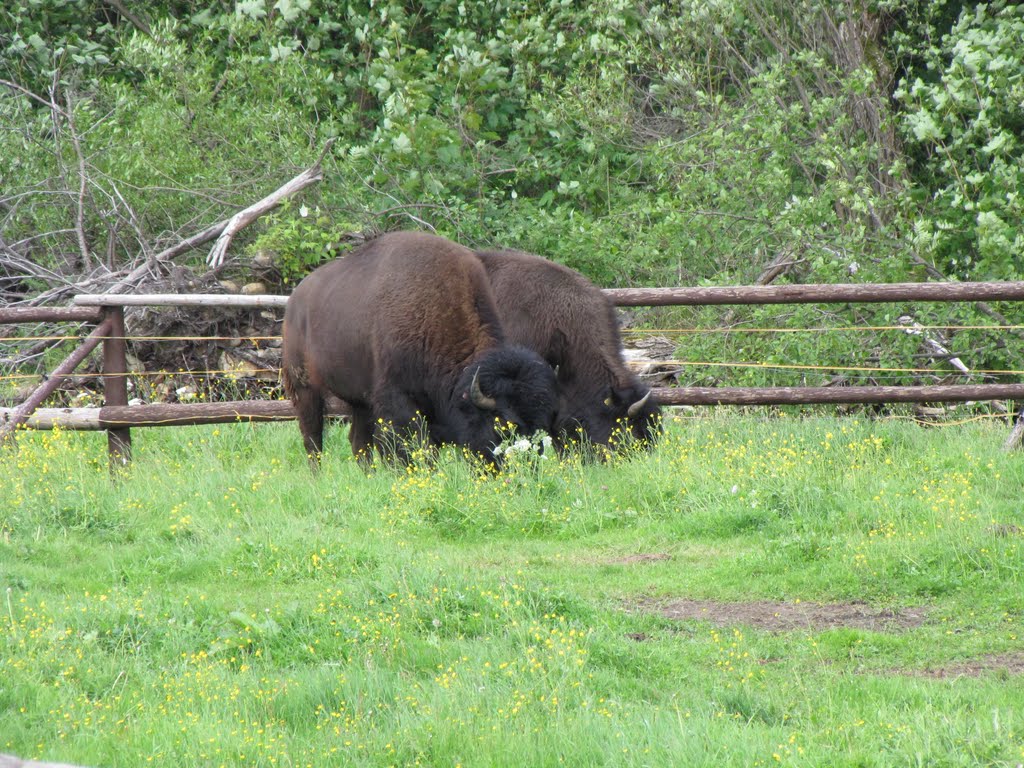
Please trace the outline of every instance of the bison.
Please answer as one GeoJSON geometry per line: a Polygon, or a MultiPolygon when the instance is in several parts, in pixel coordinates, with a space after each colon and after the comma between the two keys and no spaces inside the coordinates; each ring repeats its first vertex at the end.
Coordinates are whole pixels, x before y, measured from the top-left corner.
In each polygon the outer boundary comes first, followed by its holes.
{"type": "Polygon", "coordinates": [[[501,322],[509,341],[533,349],[557,370],[559,405],[553,435],[563,448],[566,440],[581,432],[590,444],[610,447],[618,425],[625,426],[632,437],[647,446],[653,445],[661,431],[661,410],[648,389],[625,365],[621,352],[621,339],[614,305],[598,288],[578,272],[535,255],[513,250],[477,251],[486,271],[496,300],[501,322]]]}
{"type": "Polygon", "coordinates": [[[364,463],[371,459],[373,445],[385,459],[410,460],[406,444],[422,423],[431,444],[461,444],[490,462],[495,460],[493,449],[499,441],[498,425],[512,424],[515,431],[528,434],[552,428],[557,399],[555,373],[538,353],[506,343],[491,289],[481,263],[472,251],[442,237],[416,232],[393,232],[367,242],[348,255],[317,268],[300,282],[288,300],[285,314],[282,371],[284,386],[294,405],[305,447],[315,468],[323,449],[324,401],[330,393],[352,405],[352,420],[349,436],[353,454],[364,463]]]}

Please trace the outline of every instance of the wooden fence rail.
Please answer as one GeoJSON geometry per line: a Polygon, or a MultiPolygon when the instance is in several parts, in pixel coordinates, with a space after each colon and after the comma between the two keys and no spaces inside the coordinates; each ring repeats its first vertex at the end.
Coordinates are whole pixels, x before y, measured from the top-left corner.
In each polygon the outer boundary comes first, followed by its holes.
{"type": "MultiPolygon", "coordinates": [[[[162,403],[116,406],[105,405],[97,408],[37,408],[24,423],[27,428],[46,430],[58,427],[64,429],[91,431],[144,427],[205,425],[242,422],[255,423],[294,420],[294,413],[291,402],[282,400],[254,400],[204,403],[162,403]]],[[[338,400],[328,401],[326,411],[329,416],[346,417],[352,412],[346,404],[338,400]]],[[[4,423],[5,415],[15,409],[0,408],[0,423],[4,423]]]]}
{"type": "Polygon", "coordinates": [[[764,286],[604,289],[617,306],[725,305],[824,303],[884,303],[910,301],[918,302],[1011,301],[1024,300],[1024,281],[1009,282],[852,284],[828,284],[764,286]]]}
{"type": "Polygon", "coordinates": [[[25,422],[30,414],[48,397],[53,393],[66,376],[70,375],[79,364],[101,343],[110,336],[112,324],[110,318],[105,318],[97,326],[82,342],[23,403],[12,410],[9,416],[0,427],[0,441],[7,441],[16,428],[25,422]]]}
{"type": "Polygon", "coordinates": [[[811,387],[771,387],[765,388],[743,387],[673,387],[653,389],[654,396],[662,405],[787,405],[810,404],[858,404],[948,402],[959,402],[997,400],[1024,400],[1024,384],[984,384],[978,385],[857,386],[811,387]]]}
{"type": "MultiPolygon", "coordinates": [[[[98,294],[75,296],[73,308],[0,308],[0,324],[59,321],[97,323],[97,327],[24,403],[13,409],[0,409],[0,438],[10,435],[19,424],[38,429],[55,428],[106,430],[112,465],[130,461],[130,427],[275,421],[295,418],[290,403],[283,401],[240,401],[220,403],[128,405],[124,308],[131,306],[194,306],[284,309],[287,296],[252,295],[160,294],[138,295],[98,294]],[[102,341],[105,407],[99,408],[38,409],[39,405],[74,368],[102,341]]],[[[722,305],[836,303],[1024,301],[1024,281],[1015,282],[859,284],[605,289],[605,293],[619,306],[722,305]]],[[[1024,400],[1024,383],[933,386],[870,386],[731,388],[682,387],[653,389],[655,397],[664,405],[735,405],[976,401],[991,400],[1024,400]]],[[[327,411],[333,415],[346,415],[347,406],[334,402],[327,411]]]]}
{"type": "Polygon", "coordinates": [[[66,308],[42,307],[14,307],[0,308],[0,325],[37,322],[79,322],[96,323],[102,319],[102,310],[97,307],[81,306],[66,308]]]}
{"type": "MultiPolygon", "coordinates": [[[[617,306],[681,306],[820,303],[884,303],[906,301],[962,302],[967,301],[1024,301],[1024,281],[1007,282],[941,283],[837,284],[759,286],[603,289],[617,306]]],[[[285,307],[287,296],[257,295],[150,294],[146,295],[95,294],[75,296],[74,301],[77,306],[181,306],[285,307]]]]}

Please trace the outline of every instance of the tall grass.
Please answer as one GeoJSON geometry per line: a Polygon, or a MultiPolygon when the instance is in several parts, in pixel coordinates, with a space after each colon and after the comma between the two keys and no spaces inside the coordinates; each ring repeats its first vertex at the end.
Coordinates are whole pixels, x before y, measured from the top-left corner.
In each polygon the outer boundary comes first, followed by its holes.
{"type": "Polygon", "coordinates": [[[341,430],[330,431],[322,472],[310,474],[293,424],[135,431],[135,464],[120,477],[109,477],[102,434],[22,433],[16,448],[0,454],[0,751],[96,766],[558,765],[1016,765],[1024,760],[1024,684],[1005,660],[1023,659],[1022,458],[1000,452],[1002,427],[988,423],[928,430],[908,423],[719,417],[671,424],[656,451],[601,463],[524,454],[509,457],[505,472],[488,474],[447,450],[431,464],[363,473],[349,455],[341,430]],[[924,625],[910,629],[813,628],[776,632],[708,620],[671,621],[655,607],[674,597],[720,601],[855,602],[926,613],[924,625]],[[989,671],[960,675],[972,661],[989,671]]]}

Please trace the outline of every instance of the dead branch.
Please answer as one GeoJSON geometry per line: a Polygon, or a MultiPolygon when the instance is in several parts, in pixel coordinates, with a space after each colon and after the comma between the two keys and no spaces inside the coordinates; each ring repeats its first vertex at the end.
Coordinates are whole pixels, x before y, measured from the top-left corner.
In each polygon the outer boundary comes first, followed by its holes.
{"type": "Polygon", "coordinates": [[[207,263],[213,270],[221,266],[225,258],[227,250],[234,236],[245,227],[269,211],[277,207],[285,199],[323,179],[322,163],[334,140],[330,139],[326,144],[319,158],[315,164],[260,201],[237,213],[230,219],[207,258],[207,263]]]}
{"type": "MultiPolygon", "coordinates": [[[[937,281],[948,283],[956,282],[951,279],[919,255],[915,253],[911,255],[914,263],[924,268],[927,274],[937,281]]],[[[991,318],[1001,325],[1006,326],[1015,325],[1011,321],[984,301],[978,301],[972,305],[980,312],[991,318]]],[[[1024,332],[1017,330],[1008,331],[1019,338],[1024,339],[1024,332]]]]}
{"type": "Polygon", "coordinates": [[[90,264],[90,254],[85,233],[85,203],[88,179],[86,172],[85,160],[79,138],[73,119],[73,107],[70,95],[65,91],[65,104],[67,108],[66,119],[76,157],[78,161],[79,179],[79,189],[78,193],[75,231],[85,267],[90,264]]]}
{"type": "Polygon", "coordinates": [[[109,215],[104,212],[98,212],[108,226],[109,230],[108,239],[108,256],[107,265],[109,269],[113,271],[116,263],[114,258],[119,229],[116,224],[123,221],[133,231],[136,242],[152,272],[156,273],[156,266],[152,249],[143,231],[137,215],[132,207],[121,192],[116,181],[109,176],[105,178],[110,187],[109,192],[94,181],[90,180],[94,193],[104,196],[110,203],[111,211],[109,215]]]}
{"type": "Polygon", "coordinates": [[[67,117],[66,113],[49,100],[38,95],[18,84],[4,79],[0,79],[0,84],[12,90],[14,90],[26,96],[31,99],[36,101],[50,109],[56,109],[63,117],[67,117]]]}
{"type": "Polygon", "coordinates": [[[1024,435],[1024,409],[1020,409],[1011,432],[1003,446],[1003,450],[1009,452],[1017,449],[1021,446],[1024,435]]]}
{"type": "MultiPolygon", "coordinates": [[[[70,194],[71,187],[61,148],[65,122],[68,127],[79,163],[79,194],[74,229],[81,259],[80,269],[84,271],[90,267],[91,260],[84,230],[84,205],[86,176],[84,170],[84,159],[81,154],[81,149],[71,115],[58,106],[59,72],[55,72],[49,91],[49,103],[55,150],[54,157],[63,190],[70,194]]],[[[69,99],[67,99],[68,108],[72,107],[69,99]]]]}
{"type": "Polygon", "coordinates": [[[0,251],[4,251],[3,264],[4,270],[14,279],[12,272],[16,272],[27,278],[37,279],[50,285],[58,284],[65,282],[65,278],[59,274],[40,265],[20,255],[10,247],[0,244],[0,251]]]}
{"type": "MultiPolygon", "coordinates": [[[[241,214],[237,214],[231,218],[220,221],[155,254],[143,245],[144,262],[128,269],[113,271],[102,269],[96,270],[83,279],[73,282],[67,281],[51,271],[47,282],[54,286],[57,281],[62,283],[30,299],[30,303],[36,305],[63,300],[74,294],[95,292],[96,287],[102,287],[104,292],[121,294],[133,291],[148,277],[168,273],[173,259],[193,249],[212,241],[225,234],[232,222],[237,220],[241,214]]],[[[332,142],[328,142],[316,164],[297,176],[270,196],[246,209],[251,211],[272,200],[263,212],[273,207],[290,194],[294,194],[322,178],[321,164],[332,142]]],[[[124,205],[137,237],[143,239],[133,211],[115,187],[115,192],[124,205]]],[[[25,270],[33,276],[42,277],[36,270],[25,270]]],[[[32,264],[26,260],[19,260],[19,266],[32,264]]],[[[257,215],[237,228],[242,228],[261,214],[257,215]]]]}
{"type": "Polygon", "coordinates": [[[113,285],[107,289],[107,293],[124,293],[136,288],[138,283],[148,275],[156,275],[159,271],[167,269],[168,263],[178,256],[190,250],[213,240],[223,233],[231,220],[225,219],[148,258],[145,262],[126,273],[122,273],[122,277],[113,285]]]}
{"type": "Polygon", "coordinates": [[[761,273],[755,281],[756,285],[769,285],[778,277],[788,272],[792,266],[805,263],[807,259],[795,258],[790,248],[784,248],[781,252],[776,255],[763,269],[761,273]]]}
{"type": "Polygon", "coordinates": [[[134,27],[148,36],[152,36],[151,30],[146,22],[138,16],[134,14],[119,0],[104,0],[104,2],[115,10],[118,14],[131,23],[134,27]]]}

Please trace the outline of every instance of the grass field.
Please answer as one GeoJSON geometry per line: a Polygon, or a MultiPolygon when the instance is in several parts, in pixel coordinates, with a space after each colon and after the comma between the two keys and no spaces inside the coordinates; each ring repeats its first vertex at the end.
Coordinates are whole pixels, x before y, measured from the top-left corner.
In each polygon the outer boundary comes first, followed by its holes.
{"type": "Polygon", "coordinates": [[[1024,456],[1000,451],[1007,426],[989,422],[928,429],[907,422],[719,416],[671,423],[656,452],[602,465],[515,455],[502,475],[481,474],[463,460],[444,454],[434,468],[364,473],[352,462],[342,428],[330,430],[323,472],[310,475],[294,424],[134,431],[135,463],[122,478],[108,477],[103,434],[22,433],[17,448],[0,456],[0,752],[94,766],[703,766],[1018,766],[1024,758],[1024,456]]]}

